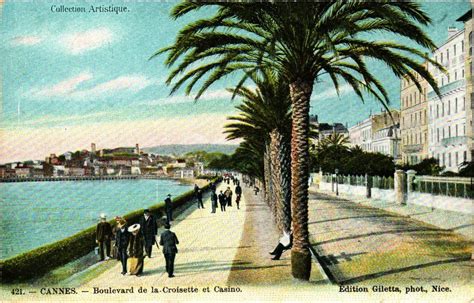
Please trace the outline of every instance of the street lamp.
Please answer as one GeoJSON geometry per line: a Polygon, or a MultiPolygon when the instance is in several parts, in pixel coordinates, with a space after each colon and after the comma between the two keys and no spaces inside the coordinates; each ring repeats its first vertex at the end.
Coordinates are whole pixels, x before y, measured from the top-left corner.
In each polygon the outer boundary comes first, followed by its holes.
{"type": "Polygon", "coordinates": [[[339,194],[338,189],[338,173],[339,171],[336,167],[335,171],[336,183],[336,196],[340,195],[339,194]]]}

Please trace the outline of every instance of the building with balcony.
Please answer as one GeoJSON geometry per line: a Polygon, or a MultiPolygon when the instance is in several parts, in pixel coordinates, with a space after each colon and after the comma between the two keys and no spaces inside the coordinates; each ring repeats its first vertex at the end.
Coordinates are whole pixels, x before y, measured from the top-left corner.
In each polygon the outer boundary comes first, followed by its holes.
{"type": "Polygon", "coordinates": [[[407,74],[402,77],[400,87],[401,91],[400,96],[400,125],[401,147],[401,162],[407,164],[416,164],[428,157],[428,120],[427,113],[428,109],[427,94],[428,82],[414,72],[413,77],[420,83],[421,89],[420,91],[411,77],[407,74]]]}
{"type": "Polygon", "coordinates": [[[385,155],[393,157],[395,162],[401,162],[400,141],[401,141],[400,136],[400,129],[398,124],[377,130],[372,137],[372,148],[373,152],[381,153],[385,155]]]}
{"type": "Polygon", "coordinates": [[[466,137],[468,147],[470,151],[470,160],[472,161],[474,158],[474,127],[473,123],[474,117],[474,104],[473,79],[472,77],[474,73],[472,59],[474,46],[472,9],[462,16],[455,21],[464,22],[464,50],[465,48],[464,57],[465,64],[464,71],[465,69],[466,91],[465,95],[466,101],[466,126],[467,124],[466,133],[466,137]]]}
{"type": "Polygon", "coordinates": [[[445,167],[446,171],[458,172],[460,163],[472,160],[470,143],[468,139],[469,123],[468,115],[470,111],[467,109],[472,106],[466,98],[466,83],[465,60],[466,55],[464,39],[465,35],[463,30],[458,30],[454,28],[448,28],[448,40],[438,47],[433,54],[433,59],[444,66],[447,73],[442,72],[431,64],[428,65],[430,72],[436,80],[440,89],[440,97],[429,86],[427,95],[428,101],[428,150],[429,156],[438,159],[440,165],[445,167]]]}
{"type": "Polygon", "coordinates": [[[400,133],[399,126],[400,112],[396,110],[391,110],[391,115],[387,112],[384,111],[378,114],[370,115],[370,117],[349,128],[349,138],[351,147],[359,146],[363,151],[370,152],[378,152],[393,157],[397,162],[400,158],[400,133]]]}

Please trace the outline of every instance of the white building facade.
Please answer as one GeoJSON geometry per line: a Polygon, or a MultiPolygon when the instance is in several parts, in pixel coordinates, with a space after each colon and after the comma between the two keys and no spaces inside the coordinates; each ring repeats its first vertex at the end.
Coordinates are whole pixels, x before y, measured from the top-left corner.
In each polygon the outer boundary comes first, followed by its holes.
{"type": "Polygon", "coordinates": [[[349,135],[350,145],[353,147],[358,146],[364,151],[368,152],[372,152],[372,121],[371,117],[366,119],[349,128],[349,135]]]}
{"type": "Polygon", "coordinates": [[[373,135],[372,142],[372,148],[373,152],[377,152],[389,156],[393,157],[395,161],[399,161],[401,158],[400,147],[401,137],[400,133],[400,129],[398,125],[387,127],[376,131],[373,135]]]}
{"type": "Polygon", "coordinates": [[[429,156],[438,159],[440,165],[445,167],[446,171],[458,172],[460,164],[465,161],[471,161],[471,155],[469,150],[467,132],[467,116],[465,66],[464,30],[457,30],[450,28],[448,40],[435,51],[433,59],[445,67],[447,74],[441,72],[431,64],[429,64],[429,71],[437,81],[441,94],[441,98],[428,86],[428,105],[429,113],[428,136],[429,140],[428,145],[429,156]]]}

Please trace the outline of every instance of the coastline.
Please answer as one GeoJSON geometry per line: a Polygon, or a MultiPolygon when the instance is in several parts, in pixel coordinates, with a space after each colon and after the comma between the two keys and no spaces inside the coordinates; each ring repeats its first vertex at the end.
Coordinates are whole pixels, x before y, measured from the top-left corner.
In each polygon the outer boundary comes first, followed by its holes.
{"type": "MultiPolygon", "coordinates": [[[[4,277],[7,263],[9,264],[7,272],[9,272],[11,265],[16,267],[15,263],[18,261],[22,263],[28,259],[43,258],[39,255],[42,255],[56,249],[62,250],[62,247],[71,247],[73,241],[80,240],[81,245],[85,245],[83,241],[91,242],[95,231],[94,225],[89,228],[64,239],[38,247],[34,249],[5,259],[0,260],[0,268],[4,277]]],[[[91,253],[94,245],[90,244],[91,248],[87,247],[81,248],[84,254],[80,253],[78,257],[73,259],[61,265],[57,274],[51,274],[49,278],[41,274],[38,278],[28,279],[21,278],[16,284],[22,280],[28,283],[38,280],[41,281],[43,276],[52,283],[55,280],[59,277],[64,277],[65,274],[77,273],[78,266],[82,271],[85,264],[77,264],[82,262],[77,260],[91,253]],[[72,262],[68,269],[64,268],[66,266],[72,262]]],[[[193,191],[189,190],[177,196],[173,201],[176,205],[175,207],[176,214],[179,214],[191,205],[193,201],[193,191]]],[[[139,210],[135,210],[123,216],[132,223],[140,214],[139,210]]],[[[160,212],[164,202],[157,202],[159,203],[149,208],[155,212],[160,212]]],[[[90,266],[90,259],[94,255],[90,255],[84,259],[85,263],[89,263],[86,267],[90,266]]],[[[48,272],[54,271],[57,267],[52,267],[48,272]]],[[[8,279],[2,280],[2,284],[6,283],[8,279]]],[[[176,179],[166,178],[170,180],[178,180],[176,179]]],[[[203,189],[207,192],[208,187],[203,189]]]]}
{"type": "Polygon", "coordinates": [[[0,183],[30,182],[49,182],[72,181],[94,181],[119,180],[142,179],[154,179],[158,180],[171,179],[175,179],[165,176],[140,175],[123,175],[119,176],[70,176],[48,177],[24,177],[8,178],[4,178],[0,179],[0,183]]]}

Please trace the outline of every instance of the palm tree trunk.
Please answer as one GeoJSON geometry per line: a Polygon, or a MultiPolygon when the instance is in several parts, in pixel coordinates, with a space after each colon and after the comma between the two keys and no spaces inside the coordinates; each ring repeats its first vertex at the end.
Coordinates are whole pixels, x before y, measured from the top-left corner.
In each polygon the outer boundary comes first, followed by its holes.
{"type": "Polygon", "coordinates": [[[271,195],[272,190],[271,177],[270,153],[270,149],[269,144],[265,144],[264,161],[264,200],[271,209],[273,210],[271,195]]]}
{"type": "Polygon", "coordinates": [[[272,178],[273,192],[273,198],[275,205],[275,211],[274,215],[276,220],[277,226],[280,231],[290,232],[291,216],[291,192],[290,188],[291,174],[291,163],[290,144],[289,140],[285,137],[275,128],[270,134],[271,150],[272,178]]]}
{"type": "Polygon", "coordinates": [[[293,237],[293,245],[291,253],[292,274],[296,279],[309,280],[311,269],[311,258],[309,250],[308,215],[308,190],[309,168],[309,144],[308,140],[309,130],[309,113],[310,99],[312,91],[313,81],[299,79],[290,84],[290,94],[292,105],[292,124],[291,147],[291,206],[293,237]]]}

